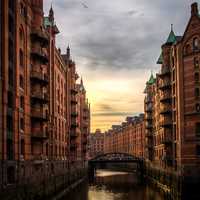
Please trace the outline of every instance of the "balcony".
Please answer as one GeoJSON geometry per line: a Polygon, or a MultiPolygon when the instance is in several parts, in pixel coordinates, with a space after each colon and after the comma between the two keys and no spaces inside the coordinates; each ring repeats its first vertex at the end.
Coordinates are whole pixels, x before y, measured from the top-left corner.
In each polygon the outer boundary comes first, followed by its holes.
{"type": "Polygon", "coordinates": [[[147,113],[151,113],[153,111],[153,107],[149,105],[149,106],[146,107],[146,111],[147,113]]]}
{"type": "Polygon", "coordinates": [[[172,119],[168,118],[163,118],[165,119],[161,121],[160,124],[161,127],[171,127],[172,125],[172,119]]]}
{"type": "Polygon", "coordinates": [[[161,115],[165,115],[170,114],[172,113],[172,109],[171,106],[163,106],[162,108],[161,106],[160,113],[161,115]]]}
{"type": "Polygon", "coordinates": [[[35,41],[39,41],[43,46],[47,46],[49,44],[49,40],[47,35],[43,31],[39,29],[36,29],[32,31],[31,34],[31,38],[33,42],[35,41]]]}
{"type": "Polygon", "coordinates": [[[43,51],[41,48],[34,48],[31,50],[31,54],[32,58],[33,59],[41,61],[42,64],[47,64],[48,62],[48,57],[43,51]]]}
{"type": "Polygon", "coordinates": [[[150,96],[146,96],[145,98],[145,102],[146,104],[151,103],[152,103],[152,97],[150,96]]]}
{"type": "Polygon", "coordinates": [[[162,66],[161,72],[158,74],[161,78],[164,76],[170,75],[171,71],[169,66],[162,66]]]}
{"type": "Polygon", "coordinates": [[[77,118],[78,117],[78,113],[76,112],[72,112],[71,115],[72,118],[77,118]]]}
{"type": "Polygon", "coordinates": [[[152,129],[153,128],[153,124],[149,122],[147,122],[146,125],[146,129],[152,129]]]}
{"type": "Polygon", "coordinates": [[[146,116],[146,120],[148,121],[151,121],[152,119],[152,115],[148,113],[146,116]]]}
{"type": "Polygon", "coordinates": [[[171,89],[171,81],[169,80],[165,81],[164,81],[160,84],[159,88],[160,90],[164,90],[171,89]]]}
{"type": "Polygon", "coordinates": [[[79,92],[78,91],[77,89],[71,89],[71,94],[75,95],[79,92]]]}
{"type": "Polygon", "coordinates": [[[49,82],[48,77],[45,73],[44,75],[42,72],[33,71],[33,69],[30,74],[30,77],[33,82],[38,82],[44,85],[48,85],[49,82]]]}
{"type": "Polygon", "coordinates": [[[31,138],[34,140],[46,140],[48,138],[47,135],[46,131],[32,131],[31,138]]]}
{"type": "Polygon", "coordinates": [[[76,97],[77,96],[72,96],[71,99],[71,103],[72,105],[76,105],[78,103],[76,97]]]}
{"type": "Polygon", "coordinates": [[[49,100],[49,98],[48,94],[43,92],[39,90],[35,91],[32,91],[31,95],[32,101],[38,101],[46,104],[49,100]]]}
{"type": "Polygon", "coordinates": [[[164,103],[165,102],[171,102],[171,97],[172,99],[171,94],[172,93],[166,92],[160,96],[160,102],[164,103]]]}
{"type": "Polygon", "coordinates": [[[42,121],[40,120],[44,121],[48,121],[48,114],[45,112],[41,110],[37,109],[32,109],[31,112],[31,117],[33,120],[37,120],[42,121]]]}
{"type": "Polygon", "coordinates": [[[76,122],[71,122],[71,128],[73,129],[78,127],[78,123],[76,122]]]}

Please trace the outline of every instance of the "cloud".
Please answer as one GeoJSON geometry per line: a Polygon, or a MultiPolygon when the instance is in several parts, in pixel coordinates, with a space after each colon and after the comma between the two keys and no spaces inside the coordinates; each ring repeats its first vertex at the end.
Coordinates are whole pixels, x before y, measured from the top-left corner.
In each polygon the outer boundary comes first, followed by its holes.
{"type": "Polygon", "coordinates": [[[94,113],[91,115],[96,116],[132,116],[137,114],[138,113],[128,112],[106,112],[102,113],[94,113]]]}
{"type": "MultiPolygon", "coordinates": [[[[153,69],[156,73],[160,68],[155,64],[160,52],[161,46],[167,38],[170,31],[170,26],[173,22],[175,31],[178,35],[182,35],[190,16],[190,5],[194,0],[155,0],[151,1],[147,0],[91,0],[83,1],[88,8],[84,8],[80,0],[54,0],[53,5],[56,23],[61,33],[57,37],[57,46],[64,51],[69,43],[72,51],[72,57],[76,62],[78,67],[78,71],[84,78],[86,87],[92,106],[93,117],[92,122],[93,129],[98,126],[105,129],[112,124],[114,119],[118,122],[123,119],[125,114],[143,112],[143,91],[146,81],[149,77],[149,72],[153,69]],[[104,123],[97,123],[99,119],[105,119],[104,123]],[[109,116],[111,112],[118,117],[109,116]]],[[[52,0],[44,0],[45,14],[47,14],[52,0]]]]}

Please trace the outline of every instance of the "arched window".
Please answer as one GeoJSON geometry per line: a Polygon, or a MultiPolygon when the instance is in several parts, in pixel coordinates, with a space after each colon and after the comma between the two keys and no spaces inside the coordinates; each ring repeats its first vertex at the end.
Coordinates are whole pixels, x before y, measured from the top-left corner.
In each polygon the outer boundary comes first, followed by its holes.
{"type": "Polygon", "coordinates": [[[194,76],[195,82],[199,82],[199,73],[197,71],[194,76]]]}
{"type": "Polygon", "coordinates": [[[198,57],[194,57],[194,66],[197,70],[199,67],[199,61],[198,57]]]}
{"type": "Polygon", "coordinates": [[[193,50],[198,50],[199,46],[199,39],[195,37],[193,40],[193,50]]]}

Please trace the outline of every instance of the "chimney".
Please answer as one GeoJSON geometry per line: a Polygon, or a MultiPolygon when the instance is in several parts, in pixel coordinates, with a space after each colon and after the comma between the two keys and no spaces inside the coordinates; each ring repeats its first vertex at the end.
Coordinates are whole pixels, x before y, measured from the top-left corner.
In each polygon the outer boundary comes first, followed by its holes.
{"type": "Polygon", "coordinates": [[[198,11],[198,3],[196,2],[192,4],[191,7],[191,15],[193,16],[197,16],[199,14],[198,11]]]}

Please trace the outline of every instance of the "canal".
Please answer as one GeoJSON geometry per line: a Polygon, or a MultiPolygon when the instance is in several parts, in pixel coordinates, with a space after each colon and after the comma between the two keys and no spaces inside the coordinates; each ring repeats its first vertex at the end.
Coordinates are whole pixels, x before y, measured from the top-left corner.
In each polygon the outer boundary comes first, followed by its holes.
{"type": "Polygon", "coordinates": [[[164,196],[163,198],[159,193],[148,186],[141,186],[138,182],[136,177],[135,174],[126,173],[122,172],[117,172],[105,170],[98,170],[95,178],[92,183],[84,182],[65,197],[61,200],[164,200],[164,196]]]}

